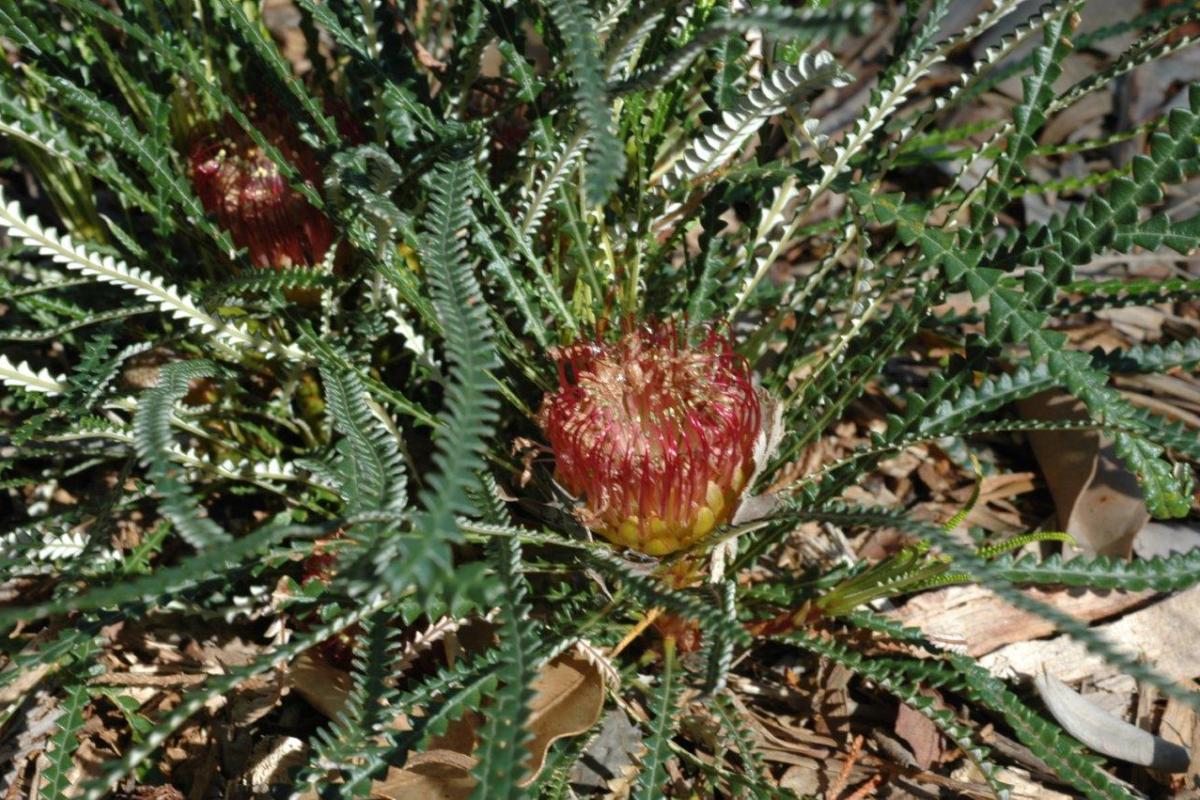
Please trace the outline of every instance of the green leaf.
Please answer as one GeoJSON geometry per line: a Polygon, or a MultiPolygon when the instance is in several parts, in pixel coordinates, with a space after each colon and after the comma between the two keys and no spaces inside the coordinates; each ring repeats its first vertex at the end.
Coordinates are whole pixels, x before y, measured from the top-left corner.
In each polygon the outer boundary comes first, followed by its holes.
{"type": "Polygon", "coordinates": [[[1194,708],[1200,709],[1200,693],[1188,691],[1127,653],[1117,648],[1072,616],[1043,601],[1025,594],[1011,584],[1000,565],[978,557],[971,548],[963,544],[938,526],[910,519],[901,513],[832,504],[818,509],[794,509],[787,512],[788,518],[830,522],[848,526],[895,527],[931,543],[953,558],[957,568],[962,569],[1015,607],[1034,614],[1055,624],[1060,631],[1069,635],[1093,653],[1136,679],[1152,684],[1163,692],[1194,708]]]}
{"type": "Polygon", "coordinates": [[[869,7],[858,4],[842,4],[832,9],[822,8],[756,7],[745,12],[717,18],[700,30],[685,44],[661,57],[658,62],[639,69],[628,78],[610,87],[611,93],[615,95],[654,90],[681,76],[710,45],[731,34],[761,31],[780,38],[808,37],[815,41],[825,38],[832,39],[849,32],[865,28],[869,15],[869,7]]]}
{"type": "Polygon", "coordinates": [[[1056,553],[1043,561],[1031,554],[1016,559],[1006,555],[995,560],[996,569],[1008,580],[1014,583],[1052,584],[1087,587],[1096,590],[1142,591],[1148,589],[1161,592],[1179,591],[1200,583],[1200,550],[1147,560],[1137,559],[1130,560],[1105,557],[1078,557],[1066,560],[1056,553]]]}
{"type": "Polygon", "coordinates": [[[235,0],[221,0],[220,4],[234,24],[234,28],[268,70],[268,74],[292,96],[298,105],[316,125],[323,139],[330,143],[339,141],[339,136],[334,122],[324,114],[316,101],[294,76],[292,67],[284,58],[279,49],[268,37],[265,25],[259,20],[252,21],[246,15],[243,5],[235,0]]]}
{"type": "Polygon", "coordinates": [[[1185,256],[1200,246],[1200,213],[1187,219],[1176,221],[1169,219],[1165,213],[1159,212],[1143,223],[1130,225],[1117,225],[1114,232],[1113,248],[1126,253],[1136,246],[1153,253],[1165,247],[1185,256]]]}
{"type": "Polygon", "coordinates": [[[545,5],[563,40],[575,93],[575,103],[585,124],[589,139],[585,180],[586,199],[589,205],[602,205],[614,191],[625,168],[625,153],[623,145],[616,135],[608,99],[600,47],[590,9],[584,0],[546,0],[545,5]]]}
{"type": "Polygon", "coordinates": [[[218,373],[211,362],[196,360],[175,362],[161,367],[158,386],[144,392],[134,417],[134,441],[138,456],[147,469],[147,475],[161,496],[160,508],[179,534],[198,551],[229,544],[231,536],[205,513],[191,494],[190,487],[181,467],[172,460],[171,453],[176,447],[172,435],[171,419],[175,404],[188,393],[190,381],[212,377],[218,373]]]}
{"type": "Polygon", "coordinates": [[[518,785],[527,772],[528,751],[524,745],[532,736],[526,725],[530,712],[529,705],[534,696],[531,685],[536,676],[535,654],[537,638],[536,628],[530,624],[530,609],[526,601],[526,587],[521,565],[521,548],[516,539],[498,538],[492,547],[496,569],[502,583],[499,668],[496,674],[499,681],[475,754],[479,761],[472,773],[478,782],[471,796],[473,800],[520,798],[530,796],[530,791],[518,785]]]}
{"type": "Polygon", "coordinates": [[[650,730],[645,742],[646,752],[640,757],[641,771],[631,797],[635,800],[657,800],[663,796],[663,789],[666,779],[666,762],[670,756],[670,746],[681,688],[677,668],[674,641],[667,639],[664,643],[663,666],[649,703],[651,709],[650,730]]]}
{"type": "MultiPolygon", "coordinates": [[[[85,722],[83,712],[90,699],[89,689],[85,680],[77,680],[67,685],[65,697],[59,705],[60,716],[54,721],[58,729],[53,736],[46,753],[49,764],[42,772],[41,797],[45,800],[66,800],[71,796],[66,791],[72,787],[71,779],[74,766],[74,756],[79,744],[79,737],[85,722]]],[[[85,657],[89,652],[90,648],[78,654],[85,657]]]]}
{"type": "Polygon", "coordinates": [[[426,510],[414,524],[421,533],[420,544],[405,557],[416,561],[429,580],[448,578],[453,573],[448,543],[461,537],[455,517],[473,512],[465,489],[477,483],[476,472],[483,467],[482,454],[496,416],[496,401],[491,394],[492,380],[488,372],[500,364],[492,343],[493,335],[483,296],[466,249],[464,232],[470,228],[472,216],[468,202],[472,185],[472,167],[466,159],[441,163],[433,175],[433,196],[421,242],[422,262],[428,278],[433,306],[445,336],[446,349],[451,365],[446,393],[445,424],[436,431],[433,461],[436,471],[427,477],[427,489],[420,495],[426,510]]]}
{"type": "Polygon", "coordinates": [[[737,106],[724,114],[718,123],[704,130],[694,138],[672,171],[663,181],[664,188],[670,190],[692,180],[701,179],[718,170],[742,151],[746,142],[769,117],[779,114],[792,107],[805,95],[828,86],[846,86],[851,80],[826,50],[813,54],[805,53],[797,64],[784,64],[777,67],[749,92],[737,106]]]}
{"type": "Polygon", "coordinates": [[[281,540],[290,536],[311,537],[327,531],[321,529],[273,522],[221,546],[209,548],[172,566],[160,568],[150,574],[135,578],[126,577],[110,585],[85,587],[79,593],[29,606],[0,609],[0,627],[20,622],[73,612],[106,608],[135,607],[155,600],[161,596],[176,594],[241,566],[281,540]]]}
{"type": "Polygon", "coordinates": [[[348,516],[377,511],[398,513],[405,509],[407,502],[403,461],[396,436],[376,415],[385,413],[377,406],[372,410],[370,399],[359,376],[354,371],[339,371],[336,366],[325,365],[321,370],[325,392],[327,413],[333,426],[347,438],[350,450],[345,460],[346,473],[341,486],[348,516]]]}

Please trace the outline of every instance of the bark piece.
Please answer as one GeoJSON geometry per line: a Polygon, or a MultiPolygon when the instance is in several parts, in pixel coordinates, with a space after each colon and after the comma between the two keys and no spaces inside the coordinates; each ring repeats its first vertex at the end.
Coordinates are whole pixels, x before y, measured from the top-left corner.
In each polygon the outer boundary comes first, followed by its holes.
{"type": "MultiPolygon", "coordinates": [[[[963,641],[968,654],[976,657],[988,654],[1006,645],[1047,636],[1055,631],[1054,625],[1034,614],[1013,608],[990,590],[980,586],[961,586],[942,589],[914,597],[890,615],[906,624],[920,628],[929,635],[963,641]]],[[[1026,595],[1050,604],[1082,621],[1090,622],[1106,618],[1143,603],[1155,595],[1153,591],[1133,592],[1109,591],[1100,593],[1075,589],[1046,589],[1031,588],[1023,590],[1026,595]]]]}
{"type": "MultiPolygon", "coordinates": [[[[1109,623],[1097,626],[1093,629],[1112,644],[1137,657],[1165,676],[1178,681],[1188,681],[1200,675],[1200,585],[1189,589],[1109,623]]],[[[1100,658],[1088,652],[1084,646],[1064,635],[1043,641],[1026,641],[1008,645],[981,659],[981,664],[992,671],[1008,671],[1032,677],[1044,667],[1067,684],[1087,680],[1098,685],[1107,678],[1125,677],[1100,658]]]]}

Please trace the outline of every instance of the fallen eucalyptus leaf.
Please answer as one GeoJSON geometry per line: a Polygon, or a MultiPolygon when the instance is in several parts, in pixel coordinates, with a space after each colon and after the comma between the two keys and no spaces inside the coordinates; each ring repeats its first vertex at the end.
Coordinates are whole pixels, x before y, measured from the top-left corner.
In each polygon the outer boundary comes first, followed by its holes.
{"type": "MultiPolygon", "coordinates": [[[[1128,557],[1134,538],[1150,518],[1136,476],[1124,467],[1117,457],[1110,441],[1096,430],[1066,430],[1062,431],[1031,431],[1028,436],[1056,505],[1060,527],[1074,537],[1082,551],[1089,554],[1128,557]]],[[[1089,417],[1081,402],[1062,392],[1048,391],[1018,402],[1018,411],[1029,420],[1085,420],[1089,417]]]]}
{"type": "Polygon", "coordinates": [[[1104,711],[1044,670],[1035,677],[1035,686],[1051,714],[1066,731],[1095,752],[1126,762],[1165,772],[1178,773],[1187,771],[1191,760],[1187,749],[1125,722],[1104,711]]]}
{"type": "MultiPolygon", "coordinates": [[[[947,744],[940,731],[928,716],[918,712],[905,703],[900,703],[893,729],[895,734],[907,745],[917,765],[922,769],[928,770],[932,766],[940,763],[947,758],[949,751],[947,744]]],[[[933,696],[938,708],[945,708],[945,705],[937,695],[933,696]]]]}
{"type": "Polygon", "coordinates": [[[424,745],[427,751],[448,750],[468,755],[473,752],[478,743],[478,734],[485,720],[484,716],[478,712],[468,710],[463,716],[448,723],[444,732],[430,737],[424,745]]]}

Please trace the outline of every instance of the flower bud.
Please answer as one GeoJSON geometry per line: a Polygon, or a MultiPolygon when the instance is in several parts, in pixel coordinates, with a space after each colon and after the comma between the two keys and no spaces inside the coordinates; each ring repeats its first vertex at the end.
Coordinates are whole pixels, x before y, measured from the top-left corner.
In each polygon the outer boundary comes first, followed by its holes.
{"type": "Polygon", "coordinates": [[[559,391],[546,395],[539,418],[556,459],[555,479],[585,503],[585,524],[610,540],[656,557],[693,545],[731,518],[754,467],[753,450],[761,425],[760,403],[745,361],[734,352],[730,338],[710,330],[698,345],[688,344],[673,324],[657,324],[630,330],[614,343],[583,342],[553,351],[559,374],[559,391]]]}
{"type": "MultiPolygon", "coordinates": [[[[301,584],[306,584],[314,580],[327,585],[336,574],[336,554],[326,549],[329,544],[345,537],[344,530],[338,529],[329,540],[319,541],[312,554],[306,558],[302,565],[301,584]]],[[[361,632],[360,626],[356,624],[319,643],[316,649],[330,665],[348,672],[352,666],[354,646],[361,632]]],[[[318,625],[319,619],[315,611],[309,611],[297,621],[302,629],[318,625]]]]}

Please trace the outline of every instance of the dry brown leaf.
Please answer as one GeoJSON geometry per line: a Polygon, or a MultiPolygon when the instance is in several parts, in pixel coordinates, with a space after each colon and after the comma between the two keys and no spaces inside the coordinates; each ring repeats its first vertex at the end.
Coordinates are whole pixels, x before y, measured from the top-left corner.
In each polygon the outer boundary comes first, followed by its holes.
{"type": "Polygon", "coordinates": [[[184,796],[180,790],[173,786],[168,785],[144,786],[136,786],[124,791],[118,791],[114,796],[114,800],[183,800],[184,796]]]}
{"type": "MultiPolygon", "coordinates": [[[[541,771],[549,748],[555,740],[584,733],[598,721],[603,710],[605,695],[604,673],[586,657],[569,650],[544,665],[531,687],[534,691],[527,727],[532,736],[527,744],[529,773],[520,785],[529,785],[541,771]]],[[[306,652],[289,667],[287,684],[325,716],[332,718],[345,706],[352,684],[351,676],[306,652]]],[[[430,750],[421,755],[455,753],[470,760],[484,716],[472,714],[451,724],[446,733],[433,742],[430,750]]],[[[386,780],[407,781],[414,787],[429,787],[444,779],[446,795],[428,794],[396,795],[422,798],[453,797],[461,777],[448,768],[444,759],[431,762],[435,766],[425,766],[412,776],[406,776],[413,763],[412,759],[404,768],[386,780]]],[[[407,719],[401,715],[397,721],[398,726],[407,727],[407,719]]]]}
{"type": "Polygon", "coordinates": [[[932,766],[941,762],[947,753],[946,743],[936,725],[926,716],[914,710],[906,704],[900,703],[894,729],[895,733],[909,746],[915,761],[922,769],[928,769],[932,766]]]}
{"type": "Polygon", "coordinates": [[[828,780],[823,773],[815,766],[808,764],[799,764],[788,767],[779,781],[779,788],[789,790],[799,797],[817,796],[828,780]]]}
{"type": "Polygon", "coordinates": [[[1096,317],[1111,323],[1118,332],[1134,342],[1139,342],[1148,340],[1155,341],[1162,338],[1163,328],[1167,315],[1162,309],[1150,306],[1135,306],[1123,308],[1101,309],[1096,311],[1096,317]]]}
{"type": "Polygon", "coordinates": [[[380,800],[468,800],[475,786],[475,781],[469,773],[475,765],[477,759],[451,750],[431,750],[412,755],[403,769],[392,768],[384,779],[374,784],[371,796],[380,800]]]}
{"type": "MultiPolygon", "coordinates": [[[[1012,797],[1021,800],[1077,800],[1077,796],[1064,793],[1046,787],[1034,780],[1028,771],[1015,767],[1002,767],[994,774],[997,779],[1013,787],[1012,797]]],[[[960,781],[983,782],[983,776],[972,762],[968,761],[952,773],[952,777],[960,781]]]]}
{"type": "MultiPolygon", "coordinates": [[[[1192,425],[1198,424],[1195,412],[1200,411],[1200,385],[1192,375],[1184,373],[1179,375],[1167,374],[1139,374],[1123,376],[1119,382],[1120,386],[1134,389],[1143,395],[1153,395],[1168,403],[1170,409],[1163,409],[1168,416],[1180,419],[1192,425]]],[[[1122,392],[1128,396],[1132,392],[1122,392]]]]}
{"type": "Polygon", "coordinates": [[[534,736],[527,746],[531,754],[530,774],[520,785],[529,785],[541,771],[549,746],[558,739],[584,733],[598,721],[603,710],[605,695],[604,679],[601,672],[592,662],[573,652],[566,652],[545,665],[533,685],[535,696],[530,705],[531,712],[527,726],[534,736]]]}
{"type": "Polygon", "coordinates": [[[1085,127],[1088,123],[1104,117],[1112,111],[1112,95],[1106,92],[1089,94],[1084,102],[1075,103],[1061,114],[1056,115],[1044,128],[1039,137],[1039,142],[1043,144],[1059,143],[1066,140],[1068,135],[1085,127]]]}
{"type": "Polygon", "coordinates": [[[19,671],[9,668],[17,673],[14,677],[5,676],[10,682],[0,690],[0,712],[6,719],[15,709],[15,704],[21,702],[24,698],[45,676],[58,667],[58,663],[42,663],[30,669],[19,671]]]}
{"type": "Polygon", "coordinates": [[[624,710],[619,707],[608,711],[598,732],[589,742],[583,756],[572,765],[569,775],[569,783],[583,795],[604,791],[613,792],[620,786],[622,776],[631,771],[638,773],[634,756],[643,749],[640,732],[624,710]]]}
{"type": "MultiPolygon", "coordinates": [[[[528,786],[540,772],[550,745],[557,739],[582,733],[590,729],[598,720],[603,707],[605,690],[601,673],[592,663],[569,651],[559,656],[544,666],[533,684],[535,695],[530,704],[530,714],[527,726],[533,736],[527,745],[530,757],[527,763],[529,774],[519,785],[528,786]]],[[[443,747],[412,755],[403,769],[390,771],[388,777],[373,787],[373,795],[382,798],[434,800],[458,800],[469,797],[476,783],[469,773],[477,760],[468,754],[443,747]]],[[[475,744],[477,727],[482,724],[483,718],[473,715],[465,720],[472,731],[461,729],[452,739],[458,747],[475,744]]]]}
{"type": "Polygon", "coordinates": [[[297,692],[311,705],[328,718],[333,719],[344,706],[349,696],[353,683],[351,676],[345,671],[334,668],[310,651],[302,654],[291,663],[287,669],[286,685],[297,692]]]}
{"type": "Polygon", "coordinates": [[[471,755],[478,743],[478,734],[485,718],[477,712],[467,711],[461,718],[451,721],[442,734],[430,737],[425,748],[430,751],[441,750],[450,750],[467,755],[471,755]]]}
{"type": "Polygon", "coordinates": [[[278,43],[281,53],[292,67],[296,75],[303,75],[312,70],[312,63],[308,56],[308,48],[305,36],[301,30],[301,14],[291,0],[268,0],[262,6],[262,15],[263,23],[278,43]]]}
{"type": "MultiPolygon", "coordinates": [[[[1031,472],[1005,472],[997,474],[984,476],[979,485],[979,495],[976,501],[977,506],[1011,499],[1033,490],[1035,474],[1031,472]]],[[[965,501],[969,499],[974,490],[974,486],[967,486],[954,493],[957,498],[965,501]]]]}
{"type": "MultiPolygon", "coordinates": [[[[1125,469],[1116,457],[1111,443],[1097,431],[1033,431],[1028,435],[1053,497],[1062,529],[1073,536],[1083,552],[1094,555],[1128,557],[1135,536],[1150,518],[1135,475],[1125,469]]],[[[1018,409],[1023,417],[1033,420],[1082,420],[1088,417],[1080,401],[1061,392],[1049,391],[1019,402],[1018,409]]]]}

